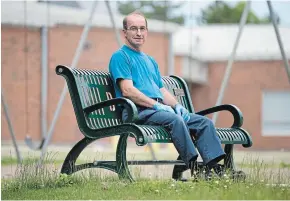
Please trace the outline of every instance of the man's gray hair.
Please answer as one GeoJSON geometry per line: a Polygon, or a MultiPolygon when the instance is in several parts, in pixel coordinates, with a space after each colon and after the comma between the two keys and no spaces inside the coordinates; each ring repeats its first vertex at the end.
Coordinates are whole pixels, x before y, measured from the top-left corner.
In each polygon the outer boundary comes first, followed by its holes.
{"type": "Polygon", "coordinates": [[[145,16],[141,11],[137,10],[136,10],[132,12],[127,15],[123,20],[123,29],[126,30],[127,30],[128,26],[127,28],[127,17],[131,15],[139,15],[143,17],[144,17],[146,24],[146,29],[148,25],[147,24],[147,20],[145,16]]]}

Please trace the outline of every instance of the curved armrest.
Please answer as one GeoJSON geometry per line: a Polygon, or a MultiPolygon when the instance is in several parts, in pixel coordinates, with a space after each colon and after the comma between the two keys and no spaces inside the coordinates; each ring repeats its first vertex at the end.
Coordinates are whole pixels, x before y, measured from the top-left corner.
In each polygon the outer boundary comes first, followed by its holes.
{"type": "Polygon", "coordinates": [[[233,123],[232,127],[241,127],[243,123],[243,117],[242,113],[239,109],[239,108],[233,105],[225,104],[226,105],[221,105],[210,108],[197,112],[196,114],[203,115],[203,116],[209,114],[216,112],[222,111],[224,110],[228,111],[232,114],[234,119],[234,123],[233,123]]]}
{"type": "Polygon", "coordinates": [[[122,98],[114,98],[109,100],[103,101],[94,105],[84,108],[84,112],[87,117],[91,112],[92,112],[99,109],[113,105],[117,105],[118,104],[122,105],[127,109],[128,113],[128,120],[127,118],[126,122],[136,122],[134,121],[138,120],[138,111],[136,105],[130,100],[126,98],[122,98]]]}

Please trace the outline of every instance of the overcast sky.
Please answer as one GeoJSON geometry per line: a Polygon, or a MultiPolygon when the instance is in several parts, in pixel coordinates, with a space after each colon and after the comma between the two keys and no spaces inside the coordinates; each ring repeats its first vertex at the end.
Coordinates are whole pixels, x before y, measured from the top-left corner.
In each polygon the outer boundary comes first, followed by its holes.
{"type": "MultiPolygon", "coordinates": [[[[290,27],[290,1],[272,1],[272,5],[275,12],[280,16],[281,24],[281,25],[290,27]]],[[[189,16],[191,15],[194,16],[199,16],[202,9],[208,6],[212,1],[208,0],[203,0],[205,1],[186,1],[181,11],[183,13],[184,13],[189,16]]],[[[260,17],[263,17],[269,14],[268,6],[267,5],[266,1],[252,1],[251,6],[252,10],[260,17]]],[[[107,9],[104,2],[103,1],[99,1],[98,9],[98,12],[103,12],[103,13],[107,12],[107,9]]],[[[92,3],[92,1],[81,1],[83,6],[84,6],[89,9],[89,8],[92,3]]],[[[110,4],[115,12],[117,12],[116,3],[116,1],[110,1],[110,4]]],[[[226,1],[229,3],[234,5],[234,4],[238,2],[239,1],[226,1]]],[[[194,20],[190,22],[188,19],[187,23],[188,25],[192,23],[195,24],[194,20]]]]}
{"type": "MultiPolygon", "coordinates": [[[[281,25],[286,25],[290,26],[290,1],[272,1],[272,6],[275,12],[277,12],[281,19],[281,25]]],[[[198,16],[203,8],[205,8],[213,1],[192,1],[189,3],[187,3],[189,6],[186,5],[184,9],[186,10],[186,13],[191,13],[198,16]]],[[[252,1],[251,4],[251,8],[259,17],[263,17],[269,14],[268,6],[266,2],[267,1],[252,1]]],[[[240,1],[226,1],[230,4],[235,5],[235,4],[240,1]]]]}

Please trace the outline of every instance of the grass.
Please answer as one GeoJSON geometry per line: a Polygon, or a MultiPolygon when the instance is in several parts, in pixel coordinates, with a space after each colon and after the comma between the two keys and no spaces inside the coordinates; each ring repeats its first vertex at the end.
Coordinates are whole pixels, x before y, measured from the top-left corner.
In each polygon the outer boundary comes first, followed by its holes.
{"type": "MultiPolygon", "coordinates": [[[[229,179],[219,180],[214,178],[212,181],[186,182],[177,182],[167,178],[163,179],[156,179],[152,177],[150,172],[146,173],[147,177],[137,176],[137,182],[131,183],[124,181],[120,181],[116,175],[108,174],[103,170],[97,169],[86,170],[70,176],[64,175],[60,175],[52,156],[47,156],[44,164],[39,165],[35,162],[35,158],[25,159],[23,163],[17,167],[14,177],[2,180],[1,186],[2,200],[59,200],[57,199],[65,200],[102,199],[106,200],[121,199],[143,199],[150,200],[161,199],[165,200],[180,199],[212,199],[226,199],[230,200],[239,199],[257,199],[261,200],[266,199],[276,200],[277,199],[282,200],[289,199],[290,195],[290,180],[282,170],[288,171],[288,164],[283,164],[284,168],[274,171],[267,166],[263,161],[257,160],[247,160],[247,164],[241,164],[247,170],[248,176],[246,182],[234,182],[229,179]],[[269,185],[269,183],[274,184],[286,183],[289,186],[281,185],[269,185]]],[[[141,170],[136,167],[133,172],[140,175],[141,170]]],[[[4,158],[6,161],[10,161],[4,158]]]]}
{"type": "Polygon", "coordinates": [[[242,199],[270,199],[272,200],[277,199],[282,200],[289,199],[290,193],[289,188],[283,187],[274,187],[268,186],[263,183],[232,183],[225,181],[200,182],[196,183],[188,182],[184,183],[180,182],[176,182],[169,180],[162,181],[150,180],[140,180],[135,183],[128,183],[110,179],[106,181],[101,181],[94,178],[87,182],[75,181],[70,177],[71,182],[64,186],[55,186],[51,185],[50,187],[40,186],[32,188],[24,188],[16,190],[11,189],[2,191],[2,200],[16,200],[20,199],[23,200],[27,199],[34,200],[57,200],[59,199],[64,200],[68,199],[81,200],[94,200],[98,199],[107,200],[107,199],[114,200],[120,199],[149,200],[164,199],[162,200],[183,199],[226,199],[230,200],[237,199],[241,200],[242,199]]]}
{"type": "MultiPolygon", "coordinates": [[[[77,161],[80,163],[87,162],[94,156],[97,160],[98,159],[102,158],[102,160],[114,160],[115,158],[115,153],[102,153],[94,152],[93,156],[91,153],[81,154],[77,161]]],[[[52,163],[57,165],[61,165],[63,163],[66,156],[65,154],[56,152],[48,152],[44,161],[46,163],[52,163]]],[[[17,158],[11,155],[1,156],[1,166],[17,165],[17,158]]],[[[23,160],[22,163],[27,164],[34,164],[38,161],[40,156],[38,154],[36,155],[30,155],[30,153],[23,156],[23,160]]],[[[138,159],[143,159],[141,160],[149,159],[149,161],[152,157],[150,154],[146,153],[138,153],[138,159]]],[[[159,156],[163,158],[161,159],[167,160],[165,159],[171,160],[173,156],[169,155],[159,154],[157,152],[156,156],[159,156]]],[[[133,153],[128,153],[127,156],[130,160],[135,158],[135,154],[133,153]]]]}
{"type": "MultiPolygon", "coordinates": [[[[17,165],[17,158],[9,156],[5,156],[1,158],[1,164],[2,166],[17,165]]],[[[290,165],[289,163],[281,162],[280,163],[264,164],[265,167],[270,168],[282,168],[290,169],[290,165]]],[[[36,163],[39,159],[39,157],[26,157],[25,159],[24,157],[23,163],[28,164],[32,164],[36,163]]],[[[241,168],[254,168],[256,165],[257,164],[241,162],[243,163],[238,163],[237,166],[241,168]]],[[[60,165],[63,163],[64,159],[62,158],[56,158],[58,159],[54,159],[53,162],[56,165],[60,165]]],[[[78,162],[81,163],[87,162],[87,160],[83,159],[78,159],[78,162]]],[[[150,159],[147,157],[142,157],[142,159],[150,159]]],[[[49,163],[52,161],[46,161],[48,160],[44,161],[47,163],[49,163]]]]}
{"type": "MultiPolygon", "coordinates": [[[[277,168],[284,169],[282,168],[289,169],[290,169],[290,164],[288,164],[284,162],[281,162],[277,164],[271,163],[273,164],[264,164],[265,167],[270,168],[277,168]]],[[[248,164],[244,163],[240,163],[236,165],[240,166],[238,167],[245,168],[254,168],[255,166],[255,164],[248,164]]]]}

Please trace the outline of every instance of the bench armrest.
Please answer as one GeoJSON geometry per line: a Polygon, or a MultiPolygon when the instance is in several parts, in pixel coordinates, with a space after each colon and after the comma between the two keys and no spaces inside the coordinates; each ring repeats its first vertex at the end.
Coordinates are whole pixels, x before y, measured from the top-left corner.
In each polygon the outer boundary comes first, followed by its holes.
{"type": "Polygon", "coordinates": [[[138,111],[136,105],[130,100],[129,99],[120,97],[121,98],[114,98],[109,100],[103,101],[99,103],[84,108],[84,112],[86,116],[87,116],[94,111],[102,108],[107,107],[114,105],[121,105],[125,107],[127,109],[128,113],[128,120],[127,118],[126,122],[134,122],[138,120],[138,111]]]}
{"type": "Polygon", "coordinates": [[[216,112],[223,111],[225,110],[230,112],[233,116],[234,120],[232,127],[241,127],[243,123],[243,117],[242,113],[239,109],[239,108],[233,105],[225,104],[226,105],[221,105],[210,108],[197,112],[196,114],[203,115],[203,116],[209,114],[216,112]]]}

